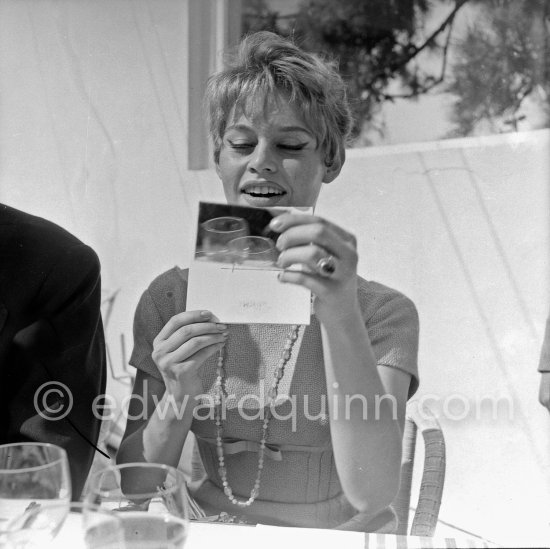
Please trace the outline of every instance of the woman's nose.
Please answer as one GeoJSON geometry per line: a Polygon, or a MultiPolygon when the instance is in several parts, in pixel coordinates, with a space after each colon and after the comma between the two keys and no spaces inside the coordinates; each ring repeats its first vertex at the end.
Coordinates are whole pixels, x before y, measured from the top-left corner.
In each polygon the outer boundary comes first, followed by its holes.
{"type": "Polygon", "coordinates": [[[249,170],[255,173],[260,173],[264,172],[271,173],[275,172],[277,168],[276,162],[268,146],[259,143],[255,148],[254,152],[249,162],[249,170]]]}

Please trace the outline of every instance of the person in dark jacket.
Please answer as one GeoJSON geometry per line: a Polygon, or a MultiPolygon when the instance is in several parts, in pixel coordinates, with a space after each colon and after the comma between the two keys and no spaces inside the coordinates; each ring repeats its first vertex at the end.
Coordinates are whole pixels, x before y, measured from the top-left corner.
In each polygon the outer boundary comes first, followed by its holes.
{"type": "Polygon", "coordinates": [[[30,441],[54,443],[67,451],[70,464],[73,501],[79,498],[92,463],[100,430],[101,416],[94,409],[94,399],[105,391],[106,373],[105,344],[100,312],[101,292],[99,260],[95,252],[67,231],[51,222],[0,203],[0,444],[30,441]]]}

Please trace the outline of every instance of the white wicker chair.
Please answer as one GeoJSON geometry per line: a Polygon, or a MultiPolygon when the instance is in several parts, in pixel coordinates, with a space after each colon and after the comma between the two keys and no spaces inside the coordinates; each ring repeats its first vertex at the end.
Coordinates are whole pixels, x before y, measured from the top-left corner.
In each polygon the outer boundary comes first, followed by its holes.
{"type": "Polygon", "coordinates": [[[441,502],[445,476],[446,461],[444,436],[438,421],[431,411],[425,406],[420,407],[417,401],[412,401],[408,404],[403,439],[403,454],[401,470],[401,481],[398,493],[393,503],[393,507],[398,517],[398,533],[420,536],[433,536],[437,522],[441,502]],[[411,489],[416,441],[418,431],[422,434],[425,450],[425,455],[419,495],[410,531],[408,531],[409,513],[411,502],[411,489]]]}

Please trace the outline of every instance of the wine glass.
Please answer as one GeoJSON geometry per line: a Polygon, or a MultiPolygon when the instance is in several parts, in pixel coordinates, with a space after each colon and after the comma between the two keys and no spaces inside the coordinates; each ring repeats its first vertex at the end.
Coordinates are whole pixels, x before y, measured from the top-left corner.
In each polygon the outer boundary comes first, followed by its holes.
{"type": "Polygon", "coordinates": [[[55,537],[69,512],[71,496],[71,486],[68,459],[65,450],[53,444],[28,442],[0,445],[0,545],[4,542],[10,547],[42,547],[55,537]]]}
{"type": "Polygon", "coordinates": [[[246,236],[233,239],[229,244],[229,251],[232,258],[235,263],[249,264],[252,266],[272,266],[276,260],[276,250],[274,242],[269,238],[258,236],[246,236]]]}
{"type": "Polygon", "coordinates": [[[200,251],[207,260],[214,261],[219,261],[226,262],[231,260],[228,257],[228,248],[229,242],[239,237],[243,237],[249,235],[249,226],[247,221],[241,217],[223,216],[210,219],[201,224],[202,248],[200,251]]]}
{"type": "Polygon", "coordinates": [[[99,471],[90,477],[84,500],[85,505],[96,505],[117,512],[121,519],[124,530],[124,538],[127,546],[138,549],[173,549],[183,547],[188,533],[188,504],[186,483],[183,473],[172,467],[162,464],[140,463],[129,463],[109,467],[99,471]]]}

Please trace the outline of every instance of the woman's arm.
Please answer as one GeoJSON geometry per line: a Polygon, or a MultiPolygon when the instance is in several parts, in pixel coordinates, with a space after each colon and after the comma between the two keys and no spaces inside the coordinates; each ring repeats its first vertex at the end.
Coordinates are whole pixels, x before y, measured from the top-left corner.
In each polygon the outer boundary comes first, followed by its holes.
{"type": "Polygon", "coordinates": [[[366,329],[360,315],[352,315],[334,323],[321,323],[331,427],[331,434],[337,468],[344,491],[349,500],[359,511],[372,513],[389,505],[398,491],[402,449],[401,444],[406,402],[410,381],[410,375],[397,369],[377,366],[366,329]]]}
{"type": "Polygon", "coordinates": [[[398,490],[401,455],[402,430],[410,377],[407,373],[377,365],[371,344],[361,313],[357,295],[357,255],[355,238],[341,228],[315,216],[290,214],[279,216],[272,221],[271,227],[281,233],[276,244],[280,251],[279,265],[285,269],[297,263],[305,266],[303,271],[286,270],[281,274],[280,281],[303,285],[311,290],[315,296],[314,308],[321,326],[328,394],[332,443],[339,477],[347,498],[360,511],[370,513],[387,506],[393,499],[398,490]],[[334,257],[335,271],[329,274],[319,271],[318,260],[328,256],[334,257]]]}
{"type": "Polygon", "coordinates": [[[541,405],[545,407],[550,411],[550,371],[542,371],[540,374],[539,390],[539,394],[538,398],[541,405]]]}
{"type": "Polygon", "coordinates": [[[148,374],[138,370],[135,380],[128,408],[128,415],[126,427],[117,456],[117,463],[144,462],[162,463],[173,466],[177,466],[192,419],[192,412],[195,406],[191,403],[179,404],[166,395],[166,387],[162,381],[148,374]]]}
{"type": "Polygon", "coordinates": [[[197,398],[203,391],[199,374],[202,364],[211,356],[220,350],[225,342],[227,326],[215,322],[210,311],[189,311],[178,314],[171,318],[154,339],[152,357],[162,377],[162,381],[138,370],[129,407],[127,425],[117,457],[117,463],[140,462],[145,461],[177,466],[185,440],[193,419],[193,412],[198,402],[197,398]]]}
{"type": "Polygon", "coordinates": [[[541,375],[539,385],[539,393],[538,398],[541,405],[545,407],[550,411],[550,317],[548,317],[546,324],[545,333],[540,356],[538,370],[541,375]]]}

